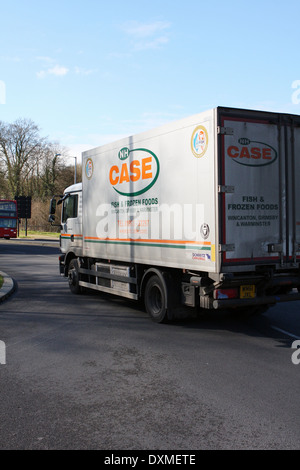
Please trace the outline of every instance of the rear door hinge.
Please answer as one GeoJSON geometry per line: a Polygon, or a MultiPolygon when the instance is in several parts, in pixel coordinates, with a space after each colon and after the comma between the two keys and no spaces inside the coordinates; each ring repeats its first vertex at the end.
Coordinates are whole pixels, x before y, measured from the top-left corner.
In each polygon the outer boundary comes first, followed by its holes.
{"type": "Polygon", "coordinates": [[[220,244],[219,247],[219,252],[231,252],[235,251],[235,244],[220,244]]]}
{"type": "Polygon", "coordinates": [[[221,193],[234,193],[234,188],[235,190],[234,186],[223,185],[219,185],[218,188],[218,192],[221,193]]]}
{"type": "Polygon", "coordinates": [[[234,131],[233,128],[229,127],[225,127],[219,126],[217,128],[217,134],[226,135],[233,135],[234,131]]]}
{"type": "Polygon", "coordinates": [[[279,253],[283,252],[283,245],[279,243],[280,244],[273,243],[271,243],[267,245],[268,247],[268,253],[279,253]]]}

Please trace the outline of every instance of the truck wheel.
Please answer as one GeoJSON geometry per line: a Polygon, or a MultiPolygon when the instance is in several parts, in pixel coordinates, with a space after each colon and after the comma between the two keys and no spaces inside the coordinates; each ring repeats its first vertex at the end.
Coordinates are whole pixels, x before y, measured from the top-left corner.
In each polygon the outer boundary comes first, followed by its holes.
{"type": "Polygon", "coordinates": [[[79,285],[78,263],[77,259],[72,259],[69,264],[68,269],[68,280],[70,289],[73,294],[80,294],[81,292],[81,288],[79,285]]]}
{"type": "Polygon", "coordinates": [[[155,275],[148,280],[146,285],[144,299],[146,310],[149,315],[154,322],[161,323],[166,322],[168,318],[167,316],[166,301],[166,290],[162,280],[161,280],[159,276],[155,275]]]}

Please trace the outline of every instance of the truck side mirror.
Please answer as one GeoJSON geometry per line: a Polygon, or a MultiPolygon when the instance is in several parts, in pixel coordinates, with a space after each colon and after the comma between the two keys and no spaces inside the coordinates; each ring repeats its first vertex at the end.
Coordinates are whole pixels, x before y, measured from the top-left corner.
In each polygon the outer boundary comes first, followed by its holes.
{"type": "Polygon", "coordinates": [[[49,210],[50,215],[54,215],[56,211],[56,199],[54,198],[52,198],[50,202],[50,212],[49,210]]]}
{"type": "Polygon", "coordinates": [[[55,220],[55,216],[54,215],[56,212],[56,205],[59,204],[59,200],[57,204],[56,199],[56,197],[60,197],[61,198],[63,196],[55,196],[51,198],[50,205],[48,222],[52,224],[51,225],[62,228],[61,227],[61,224],[54,224],[55,220]]]}

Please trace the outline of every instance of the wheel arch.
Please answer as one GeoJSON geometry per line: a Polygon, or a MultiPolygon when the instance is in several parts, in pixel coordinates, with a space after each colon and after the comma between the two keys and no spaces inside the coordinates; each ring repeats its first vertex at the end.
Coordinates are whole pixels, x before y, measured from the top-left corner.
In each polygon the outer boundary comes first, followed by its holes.
{"type": "Polygon", "coordinates": [[[74,252],[70,251],[71,252],[67,252],[66,256],[65,254],[64,267],[64,274],[67,278],[68,274],[68,268],[70,263],[72,259],[77,258],[78,258],[75,254],[74,252]]]}
{"type": "Polygon", "coordinates": [[[141,281],[140,288],[140,297],[145,303],[145,292],[146,286],[149,280],[152,276],[157,275],[161,281],[164,291],[165,304],[164,306],[166,310],[167,314],[168,321],[173,321],[176,317],[176,310],[180,301],[180,295],[178,272],[175,270],[162,270],[158,268],[154,267],[149,267],[144,273],[141,281]]]}
{"type": "Polygon", "coordinates": [[[146,270],[143,275],[142,278],[140,285],[140,298],[144,299],[145,289],[148,281],[153,275],[157,275],[160,279],[164,288],[165,294],[165,308],[168,308],[168,290],[167,283],[165,277],[166,277],[166,273],[156,268],[152,267],[146,270]]]}

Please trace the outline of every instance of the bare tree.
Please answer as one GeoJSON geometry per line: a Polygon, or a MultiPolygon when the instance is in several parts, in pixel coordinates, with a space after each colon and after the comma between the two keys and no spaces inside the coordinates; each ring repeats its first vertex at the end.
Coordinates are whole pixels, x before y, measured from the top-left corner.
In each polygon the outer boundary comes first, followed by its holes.
{"type": "Polygon", "coordinates": [[[61,172],[65,167],[65,150],[57,143],[52,143],[46,142],[44,146],[41,148],[40,157],[35,167],[31,165],[26,165],[27,193],[37,198],[42,199],[48,198],[57,192],[58,179],[61,172]]]}
{"type": "MultiPolygon", "coordinates": [[[[33,121],[25,119],[20,119],[11,124],[0,121],[0,197],[5,198],[13,198],[16,196],[24,195],[32,197],[32,208],[41,208],[44,203],[48,205],[50,197],[56,194],[62,194],[65,188],[73,183],[74,179],[74,167],[66,164],[67,154],[67,150],[61,146],[56,142],[51,142],[46,138],[40,136],[40,132],[38,127],[33,121]]],[[[42,225],[42,215],[38,215],[38,210],[36,216],[32,223],[42,225]]],[[[78,164],[79,176],[80,178],[80,166],[78,164]]]]}
{"type": "Polygon", "coordinates": [[[12,196],[22,194],[23,189],[26,179],[31,171],[37,168],[39,163],[43,157],[43,152],[47,142],[45,138],[40,137],[38,127],[33,121],[26,119],[20,119],[11,124],[8,124],[0,121],[0,160],[2,163],[2,168],[5,168],[9,190],[12,196]]]}
{"type": "Polygon", "coordinates": [[[0,198],[4,199],[6,198],[8,194],[7,185],[7,181],[5,176],[5,172],[2,165],[0,163],[0,198]]]}

